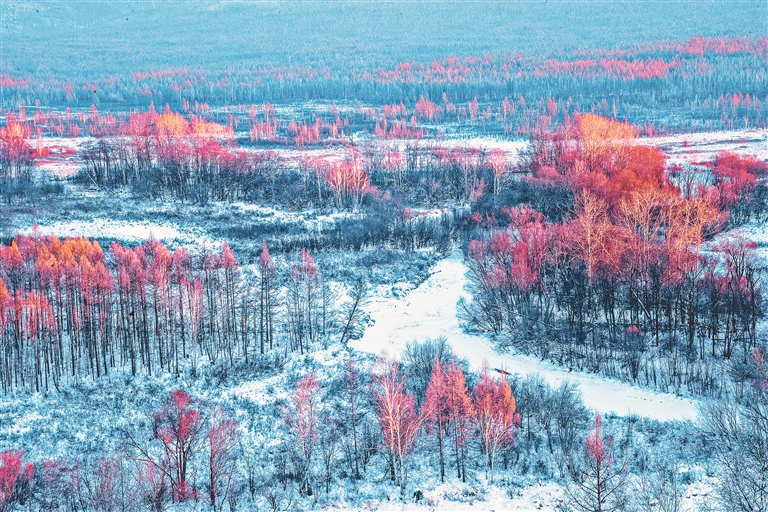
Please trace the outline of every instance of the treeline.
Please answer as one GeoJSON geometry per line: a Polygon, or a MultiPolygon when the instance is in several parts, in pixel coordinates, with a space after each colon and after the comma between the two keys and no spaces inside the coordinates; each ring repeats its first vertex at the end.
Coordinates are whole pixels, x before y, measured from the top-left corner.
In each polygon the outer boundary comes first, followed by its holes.
{"type": "MultiPolygon", "coordinates": [[[[437,206],[450,203],[466,204],[489,192],[498,193],[505,179],[514,169],[500,149],[489,152],[477,149],[445,148],[428,143],[388,144],[361,147],[336,141],[339,156],[291,158],[281,157],[277,151],[245,149],[239,147],[230,128],[192,116],[190,120],[168,109],[162,115],[151,109],[146,113],[132,113],[127,120],[106,120],[94,110],[86,121],[92,129],[106,133],[83,151],[83,167],[74,180],[84,185],[106,189],[127,188],[138,196],[159,197],[173,196],[184,201],[203,203],[210,201],[258,201],[298,208],[310,206],[324,207],[331,203],[339,208],[357,210],[363,206],[391,196],[405,198],[410,205],[437,206]]],[[[262,105],[268,119],[272,119],[269,105],[262,105]]]]}
{"type": "Polygon", "coordinates": [[[516,55],[456,58],[452,57],[427,63],[406,61],[392,68],[355,72],[345,69],[321,71],[299,66],[252,69],[206,77],[204,72],[185,69],[173,69],[88,81],[75,85],[68,80],[46,82],[3,76],[2,104],[5,109],[40,104],[86,109],[92,104],[111,109],[144,108],[153,102],[183,109],[185,105],[246,105],[273,102],[281,103],[317,100],[366,102],[377,106],[403,102],[413,107],[421,97],[437,102],[447,97],[440,116],[441,120],[493,121],[493,131],[503,129],[506,133],[529,134],[539,115],[551,115],[547,101],[551,97],[563,112],[565,105],[578,104],[578,110],[625,118],[636,124],[653,123],[657,129],[729,129],[766,126],[765,45],[763,40],[698,38],[679,45],[662,43],[628,49],[596,50],[578,55],[548,57],[516,55]],[[501,102],[508,97],[515,109],[503,111],[501,102]],[[482,106],[472,114],[472,104],[479,100],[482,106]],[[682,114],[669,118],[670,109],[682,114]]]}
{"type": "MultiPolygon", "coordinates": [[[[428,248],[432,248],[443,254],[448,254],[453,243],[459,239],[459,231],[467,214],[467,210],[455,209],[445,209],[423,212],[400,208],[390,202],[386,202],[379,204],[373,204],[362,213],[334,219],[332,223],[317,230],[297,228],[294,232],[291,226],[276,228],[277,233],[272,232],[271,245],[277,252],[286,253],[299,251],[303,248],[313,251],[360,251],[374,249],[393,249],[407,251],[428,248]]],[[[228,227],[223,229],[229,236],[248,239],[259,234],[264,227],[257,223],[228,227]]]]}
{"type": "Polygon", "coordinates": [[[762,266],[752,254],[755,243],[737,235],[708,241],[726,225],[765,217],[766,205],[754,191],[761,189],[768,165],[758,160],[725,153],[716,157],[704,172],[694,172],[672,178],[666,173],[663,154],[657,149],[634,144],[635,128],[596,116],[583,115],[572,128],[537,135],[525,163],[531,184],[572,190],[576,201],[560,206],[566,212],[563,220],[550,220],[530,207],[506,208],[497,214],[506,227],[492,227],[477,213],[475,234],[490,233],[487,238],[468,242],[467,251],[474,287],[474,300],[466,309],[466,317],[475,328],[501,336],[528,352],[555,360],[569,367],[599,372],[664,389],[685,389],[694,393],[720,395],[728,379],[720,362],[736,361],[742,364],[757,345],[757,323],[766,313],[761,287],[762,266]]]}
{"type": "MultiPolygon", "coordinates": [[[[32,178],[35,159],[46,158],[51,149],[43,144],[43,132],[52,128],[61,133],[80,130],[80,125],[96,138],[81,151],[83,166],[74,180],[86,186],[110,189],[124,188],[141,197],[160,198],[169,196],[196,203],[239,200],[268,202],[293,208],[324,207],[330,202],[341,208],[355,210],[389,193],[406,198],[412,205],[437,206],[452,202],[465,203],[478,201],[511,186],[510,175],[522,169],[508,161],[502,150],[486,151],[474,148],[444,148],[428,141],[390,142],[380,140],[373,144],[354,145],[345,141],[343,131],[351,118],[342,119],[335,106],[329,119],[316,118],[311,127],[311,139],[293,121],[286,133],[277,133],[280,125],[273,106],[267,103],[246,109],[252,142],[257,146],[265,140],[275,149],[243,148],[235,137],[237,118],[229,114],[228,124],[217,123],[188,112],[186,116],[167,108],[161,115],[151,105],[147,112],[124,115],[101,115],[93,105],[89,113],[67,114],[67,121],[50,119],[39,113],[27,120],[24,109],[10,115],[0,137],[0,170],[4,176],[6,200],[56,193],[63,187],[32,178]],[[281,156],[279,146],[326,143],[338,154],[333,156],[281,156]],[[35,150],[28,141],[30,134],[37,133],[35,150]]],[[[388,118],[397,127],[399,117],[411,116],[410,127],[421,121],[439,122],[444,109],[457,108],[444,97],[441,105],[421,97],[412,111],[403,104],[386,105],[380,110],[369,109],[352,115],[352,124],[360,130],[375,123],[377,134],[383,121],[383,138],[404,136],[386,131],[388,118]]],[[[549,130],[551,126],[572,127],[582,116],[571,102],[559,103],[550,97],[545,103],[547,116],[527,114],[525,134],[549,130]]],[[[505,99],[490,117],[503,121],[515,110],[516,102],[505,99]]],[[[469,102],[469,122],[486,122],[478,116],[478,101],[469,102]]],[[[728,102],[753,104],[751,98],[734,95],[728,102]]],[[[655,134],[655,127],[646,123],[641,130],[655,134]]],[[[609,107],[598,111],[610,115],[609,107]]]]}
{"type": "Polygon", "coordinates": [[[358,332],[365,287],[363,282],[356,284],[348,301],[335,296],[308,252],[304,249],[285,274],[276,270],[265,244],[255,270],[244,275],[230,249],[224,243],[220,253],[206,251],[196,258],[183,248],[172,251],[153,239],[135,248],[125,248],[114,242],[107,255],[95,240],[19,235],[10,245],[0,247],[0,383],[4,392],[52,390],[87,377],[96,379],[120,369],[130,369],[131,374],[167,372],[177,374],[203,360],[213,363],[222,360],[231,364],[270,352],[283,357],[294,351],[305,353],[321,342],[347,340],[358,332]]]}

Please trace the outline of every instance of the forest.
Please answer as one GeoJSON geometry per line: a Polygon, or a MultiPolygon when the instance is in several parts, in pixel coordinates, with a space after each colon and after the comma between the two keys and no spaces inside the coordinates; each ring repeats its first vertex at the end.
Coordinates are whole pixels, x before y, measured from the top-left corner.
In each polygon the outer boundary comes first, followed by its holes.
{"type": "Polygon", "coordinates": [[[455,57],[390,64],[353,63],[316,66],[302,62],[216,70],[167,68],[103,77],[0,74],[0,436],[0,511],[257,510],[435,510],[445,506],[591,511],[768,510],[768,383],[765,298],[765,224],[768,219],[767,89],[768,39],[747,37],[696,37],[601,49],[455,57]],[[419,336],[391,343],[374,337],[374,326],[400,332],[385,313],[410,306],[420,286],[448,286],[437,265],[451,257],[462,268],[463,294],[447,313],[469,338],[444,336],[423,314],[419,336]],[[587,406],[599,400],[580,384],[594,378],[609,390],[623,384],[670,412],[672,398],[686,400],[698,413],[672,420],[627,409],[587,406]],[[511,372],[504,361],[529,356],[554,373],[511,372]],[[477,357],[465,339],[482,340],[493,348],[493,360],[477,357]],[[573,380],[555,380],[554,369],[572,373],[573,380]]]}

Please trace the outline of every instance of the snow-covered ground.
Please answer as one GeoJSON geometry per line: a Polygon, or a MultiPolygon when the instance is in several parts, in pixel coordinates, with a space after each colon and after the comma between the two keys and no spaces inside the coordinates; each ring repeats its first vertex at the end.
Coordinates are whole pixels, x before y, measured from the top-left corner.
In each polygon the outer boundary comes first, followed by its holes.
{"type": "Polygon", "coordinates": [[[563,501],[564,491],[562,487],[554,483],[532,485],[513,490],[500,485],[474,486],[455,482],[439,484],[429,489],[422,489],[423,497],[418,504],[411,500],[404,502],[399,501],[396,492],[391,501],[369,502],[367,506],[357,507],[332,506],[324,509],[328,511],[357,510],[374,510],[383,512],[406,511],[464,511],[468,510],[485,511],[507,510],[528,511],[538,510],[547,511],[556,511],[563,501]]]}
{"type": "Polygon", "coordinates": [[[407,149],[425,151],[437,148],[442,148],[446,150],[455,150],[459,151],[478,150],[489,152],[493,150],[502,150],[510,163],[515,163],[520,153],[528,147],[530,142],[526,139],[518,138],[495,137],[483,135],[473,136],[450,135],[445,137],[417,139],[382,139],[376,138],[369,134],[354,134],[350,139],[361,147],[370,147],[382,150],[403,152],[407,149]]]}
{"type": "Polygon", "coordinates": [[[311,209],[298,211],[294,211],[256,204],[239,202],[229,204],[233,208],[237,208],[244,212],[247,212],[257,218],[259,222],[275,224],[302,224],[306,230],[320,230],[331,227],[336,220],[352,217],[357,214],[343,211],[326,214],[317,212],[311,209]]]}
{"type": "Polygon", "coordinates": [[[552,386],[568,380],[579,385],[586,405],[601,412],[612,412],[619,415],[635,414],[663,421],[696,419],[697,405],[696,401],[669,394],[656,392],[592,374],[569,371],[534,357],[513,353],[497,353],[487,337],[464,333],[456,315],[456,303],[462,296],[471,299],[465,290],[467,270],[459,250],[455,250],[452,255],[436,265],[433,273],[425,282],[402,298],[383,297],[372,300],[367,308],[375,324],[369,327],[361,339],[351,343],[355,349],[377,354],[385,350],[391,355],[399,355],[409,341],[445,336],[453,350],[459,357],[466,358],[474,369],[479,370],[485,360],[493,368],[502,368],[512,373],[527,374],[538,373],[552,386]]]}
{"type": "MultiPolygon", "coordinates": [[[[83,165],[82,151],[89,144],[93,143],[95,139],[91,137],[59,137],[55,138],[43,138],[40,142],[40,147],[48,149],[50,153],[47,157],[36,160],[35,164],[39,171],[46,173],[58,178],[63,178],[74,176],[83,165]]],[[[37,147],[37,139],[28,141],[32,148],[37,147]]]]}
{"type": "Polygon", "coordinates": [[[485,136],[479,136],[470,138],[450,137],[442,140],[434,141],[430,141],[432,146],[444,147],[450,149],[466,149],[477,148],[489,151],[494,150],[499,150],[503,151],[509,160],[513,162],[517,160],[518,154],[529,146],[528,139],[513,139],[485,136]]]}
{"type": "Polygon", "coordinates": [[[714,257],[720,261],[724,261],[723,254],[719,252],[724,244],[730,240],[736,240],[742,238],[749,242],[754,242],[757,246],[751,250],[751,256],[754,262],[761,266],[765,266],[768,261],[768,225],[754,220],[748,223],[718,234],[711,240],[704,243],[702,253],[710,257],[714,257]]]}
{"type": "Polygon", "coordinates": [[[200,241],[199,237],[189,232],[184,232],[177,227],[167,223],[156,223],[136,221],[125,222],[101,218],[95,218],[90,221],[58,221],[50,224],[37,226],[24,231],[25,235],[36,232],[42,235],[55,235],[60,238],[83,236],[88,238],[107,239],[114,239],[135,242],[143,242],[152,237],[157,240],[166,242],[171,241],[187,242],[188,243],[200,241]]]}
{"type": "Polygon", "coordinates": [[[768,160],[768,131],[762,130],[741,130],[739,131],[707,132],[674,135],[670,136],[644,138],[639,140],[641,144],[659,147],[668,157],[667,165],[680,165],[691,164],[709,161],[722,151],[727,151],[743,155],[752,155],[761,160],[768,160]]]}

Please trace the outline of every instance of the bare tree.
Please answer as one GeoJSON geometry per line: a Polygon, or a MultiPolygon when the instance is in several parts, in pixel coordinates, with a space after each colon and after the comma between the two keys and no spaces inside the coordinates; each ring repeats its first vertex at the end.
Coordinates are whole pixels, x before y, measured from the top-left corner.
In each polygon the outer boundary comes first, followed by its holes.
{"type": "Polygon", "coordinates": [[[741,405],[726,400],[707,404],[704,408],[702,429],[714,450],[715,457],[718,462],[721,481],[719,491],[726,510],[752,512],[768,510],[768,401],[763,393],[751,397],[741,405]]]}
{"type": "Polygon", "coordinates": [[[569,472],[573,481],[566,488],[568,499],[567,505],[573,510],[581,512],[609,512],[626,510],[626,500],[625,491],[627,463],[625,459],[619,462],[614,458],[613,442],[612,438],[603,436],[600,415],[596,414],[595,422],[585,442],[582,462],[569,461],[569,472]]]}
{"type": "Polygon", "coordinates": [[[358,278],[354,283],[349,293],[349,299],[343,307],[344,327],[341,334],[340,341],[342,345],[346,344],[349,340],[359,334],[361,329],[364,316],[363,305],[364,307],[367,291],[367,284],[364,279],[358,278]]]}

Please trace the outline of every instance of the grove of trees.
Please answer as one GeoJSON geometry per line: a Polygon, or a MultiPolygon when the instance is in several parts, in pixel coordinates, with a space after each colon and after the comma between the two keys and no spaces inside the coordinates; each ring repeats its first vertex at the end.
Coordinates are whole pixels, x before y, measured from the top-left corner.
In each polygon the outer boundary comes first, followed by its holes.
{"type": "Polygon", "coordinates": [[[767,165],[756,159],[722,152],[709,165],[709,172],[673,177],[667,172],[661,150],[636,143],[633,126],[589,114],[578,117],[574,124],[536,135],[525,165],[530,183],[549,189],[571,189],[574,203],[560,203],[561,211],[541,213],[526,205],[501,210],[506,225],[478,230],[487,237],[470,241],[466,249],[476,294],[465,315],[473,327],[504,337],[519,347],[572,368],[586,369],[665,389],[686,389],[694,393],[719,395],[728,380],[713,362],[732,360],[746,361],[758,344],[756,325],[766,315],[761,289],[761,265],[753,255],[756,243],[738,235],[711,238],[725,227],[763,217],[765,206],[755,191],[763,189],[767,165]]]}
{"type": "MultiPolygon", "coordinates": [[[[397,492],[402,500],[421,500],[420,483],[427,481],[475,481],[483,475],[488,483],[500,478],[509,485],[511,475],[537,474],[549,465],[565,485],[564,508],[581,511],[682,509],[680,472],[669,464],[669,449],[687,451],[690,447],[647,444],[641,433],[670,436],[656,424],[642,425],[637,418],[616,424],[616,417],[605,422],[601,414],[587,411],[574,387],[567,383],[553,390],[537,376],[508,378],[485,366],[478,375],[466,370],[440,339],[409,346],[401,363],[384,355],[370,367],[348,358],[340,373],[324,380],[310,370],[294,381],[285,399],[276,400],[272,428],[256,432],[234,420],[232,414],[214,402],[196,398],[179,389],[144,410],[145,420],[123,426],[113,433],[121,439],[118,450],[31,461],[22,450],[6,450],[0,458],[0,506],[4,510],[163,510],[193,507],[204,510],[244,510],[255,506],[275,510],[290,509],[332,493],[335,488],[372,482],[397,492]],[[422,371],[424,354],[433,355],[426,390],[407,376],[422,371]],[[668,461],[655,463],[651,457],[659,457],[668,461]]],[[[679,433],[715,447],[712,470],[717,472],[717,491],[709,501],[730,510],[762,510],[766,474],[764,461],[766,385],[765,352],[758,350],[750,357],[749,400],[743,404],[714,402],[705,410],[699,431],[679,433]]],[[[680,442],[673,433],[668,442],[680,442]]]]}
{"type": "Polygon", "coordinates": [[[4,392],[52,390],[86,377],[97,379],[119,369],[129,369],[131,374],[180,373],[204,360],[213,363],[221,360],[231,364],[267,354],[282,359],[292,352],[303,353],[341,338],[346,342],[358,328],[365,287],[360,284],[347,301],[333,295],[309,252],[303,249],[284,277],[279,275],[264,244],[258,264],[244,276],[230,248],[224,243],[218,253],[208,250],[194,256],[183,247],[172,252],[156,239],[130,249],[114,242],[106,254],[97,241],[83,238],[64,238],[35,235],[17,237],[9,245],[0,247],[0,338],[2,349],[0,380],[4,392]]]}

